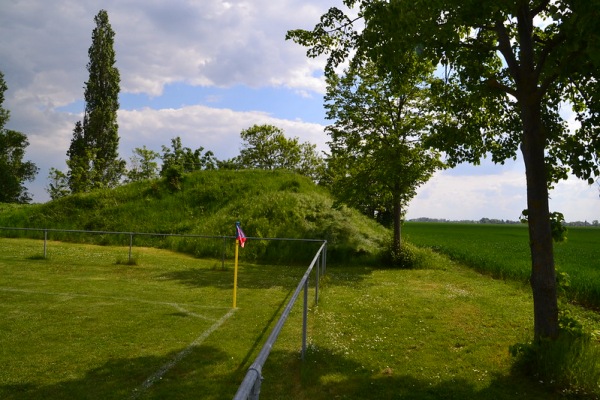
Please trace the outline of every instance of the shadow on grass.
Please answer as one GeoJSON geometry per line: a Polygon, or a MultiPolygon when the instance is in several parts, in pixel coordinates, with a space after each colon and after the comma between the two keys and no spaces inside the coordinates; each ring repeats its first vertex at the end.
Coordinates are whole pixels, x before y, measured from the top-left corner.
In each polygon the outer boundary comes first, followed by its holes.
{"type": "Polygon", "coordinates": [[[286,295],[282,302],[280,303],[266,323],[248,351],[246,355],[237,368],[236,373],[246,372],[249,364],[255,361],[250,359],[255,352],[257,351],[258,347],[263,345],[266,340],[265,335],[270,335],[274,325],[275,320],[279,318],[283,308],[287,305],[289,300],[292,295],[293,290],[290,290],[286,295]]]}
{"type": "Polygon", "coordinates": [[[407,399],[422,400],[455,399],[495,400],[524,399],[566,399],[563,395],[550,392],[540,385],[516,374],[493,377],[490,384],[485,387],[476,387],[473,382],[460,378],[446,380],[422,378],[386,368],[373,371],[354,361],[325,349],[312,349],[308,351],[304,362],[299,359],[298,353],[282,351],[273,351],[263,370],[264,379],[260,393],[266,398],[284,398],[286,393],[293,394],[291,398],[309,398],[313,400],[340,398],[347,399],[407,399]],[[293,371],[294,377],[289,377],[289,371],[293,371]]]}
{"type": "Polygon", "coordinates": [[[243,377],[231,372],[234,368],[219,369],[219,366],[231,358],[220,349],[209,346],[198,346],[189,354],[162,377],[156,377],[155,381],[147,388],[143,386],[145,381],[176,357],[179,352],[173,352],[163,357],[150,356],[122,359],[111,359],[99,367],[90,370],[80,377],[49,385],[38,385],[30,383],[7,385],[0,385],[0,398],[5,400],[12,399],[136,399],[159,398],[172,399],[195,398],[211,399],[222,398],[224,392],[233,397],[237,386],[243,377]]]}
{"type": "MultiPolygon", "coordinates": [[[[546,391],[543,387],[516,375],[494,377],[486,387],[475,387],[471,381],[460,379],[441,380],[421,378],[391,370],[371,371],[354,361],[325,349],[310,348],[304,361],[299,360],[299,352],[273,350],[263,369],[264,379],[261,390],[261,399],[286,399],[301,398],[314,400],[339,398],[350,399],[408,399],[421,400],[454,399],[496,400],[521,399],[564,399],[569,398],[546,391]]],[[[96,368],[90,370],[80,377],[50,385],[21,384],[0,386],[0,398],[8,400],[33,399],[187,399],[191,398],[212,399],[231,399],[247,371],[235,367],[236,362],[225,352],[215,347],[202,345],[197,347],[161,378],[156,378],[153,385],[145,389],[142,384],[173,359],[179,352],[173,352],[163,357],[148,356],[130,359],[113,359],[96,368]]]]}
{"type": "MultiPolygon", "coordinates": [[[[299,267],[263,265],[240,266],[238,273],[238,288],[253,289],[269,289],[275,287],[295,288],[304,274],[308,266],[299,267]]],[[[214,287],[224,289],[230,289],[233,284],[233,269],[229,270],[193,268],[161,274],[160,278],[174,280],[190,287],[214,287]]],[[[349,286],[360,285],[373,270],[368,267],[351,267],[336,266],[327,268],[327,274],[321,277],[322,282],[332,285],[349,286]],[[329,274],[335,279],[328,279],[329,274]]],[[[315,272],[313,268],[308,285],[313,286],[315,279],[315,272]]]]}

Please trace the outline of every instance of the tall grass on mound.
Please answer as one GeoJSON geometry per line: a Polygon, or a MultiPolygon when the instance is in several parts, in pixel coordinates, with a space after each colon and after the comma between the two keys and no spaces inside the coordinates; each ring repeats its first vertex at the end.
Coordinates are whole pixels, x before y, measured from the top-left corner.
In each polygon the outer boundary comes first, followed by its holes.
{"type": "MultiPolygon", "coordinates": [[[[238,171],[200,171],[183,176],[177,191],[164,180],[138,182],[113,189],[73,195],[44,204],[1,210],[0,215],[0,226],[126,232],[220,236],[234,236],[235,222],[240,221],[247,236],[257,238],[319,239],[328,241],[328,262],[363,262],[378,259],[384,249],[388,231],[355,210],[333,206],[333,198],[326,190],[316,185],[308,178],[283,171],[242,170],[238,171]]],[[[318,247],[314,243],[250,240],[243,253],[247,261],[274,263],[283,261],[303,263],[310,259],[318,247]]],[[[135,236],[135,245],[151,246],[180,251],[200,257],[222,258],[224,245],[222,239],[179,238],[152,236],[135,236]]],[[[129,237],[122,235],[89,235],[62,233],[51,235],[57,240],[122,246],[128,244],[129,237]]],[[[225,242],[226,257],[231,257],[233,250],[233,240],[225,242]]],[[[31,237],[23,232],[10,232],[13,237],[31,237]]]]}

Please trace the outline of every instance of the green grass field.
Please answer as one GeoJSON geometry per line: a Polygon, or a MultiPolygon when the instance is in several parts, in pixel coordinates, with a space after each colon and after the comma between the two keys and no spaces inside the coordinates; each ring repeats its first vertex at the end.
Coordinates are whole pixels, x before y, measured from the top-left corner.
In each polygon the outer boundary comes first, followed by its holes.
{"type": "MultiPolygon", "coordinates": [[[[208,261],[170,252],[146,248],[135,248],[136,266],[117,264],[118,259],[127,259],[128,248],[49,243],[48,260],[39,259],[43,241],[0,239],[0,366],[0,399],[55,399],[76,398],[99,399],[148,398],[190,398],[191,393],[202,393],[201,398],[231,398],[259,349],[259,341],[268,334],[278,312],[285,304],[304,272],[304,268],[240,264],[237,309],[232,313],[233,266],[230,259],[224,271],[220,261],[208,261]],[[168,364],[174,364],[164,377],[155,375],[168,364]]],[[[300,344],[300,335],[289,339],[300,344]]]]}
{"type": "MultiPolygon", "coordinates": [[[[455,224],[451,223],[409,223],[404,224],[403,235],[407,240],[419,246],[429,247],[482,272],[489,273],[495,277],[512,279],[526,282],[529,278],[531,270],[531,261],[527,227],[522,225],[455,224]]],[[[568,274],[571,282],[567,292],[570,299],[600,309],[600,229],[594,228],[573,227],[568,229],[567,242],[555,243],[555,262],[558,270],[568,274]]]]}
{"type": "MultiPolygon", "coordinates": [[[[76,398],[99,399],[231,399],[305,271],[305,267],[253,265],[241,261],[237,311],[231,312],[233,271],[230,259],[223,271],[220,260],[201,260],[163,250],[140,248],[133,250],[139,265],[129,266],[115,262],[127,258],[127,248],[49,242],[48,260],[39,259],[42,242],[22,239],[0,239],[0,366],[0,399],[55,399],[76,398]]],[[[265,365],[261,399],[383,399],[394,398],[421,399],[541,399],[570,397],[515,372],[507,347],[531,337],[532,309],[529,287],[520,283],[493,279],[450,261],[438,258],[428,269],[396,270],[354,266],[330,266],[321,286],[320,305],[311,304],[308,353],[304,362],[299,359],[302,308],[296,305],[265,365]]],[[[593,329],[600,329],[598,314],[575,308],[573,313],[593,329]]]]}

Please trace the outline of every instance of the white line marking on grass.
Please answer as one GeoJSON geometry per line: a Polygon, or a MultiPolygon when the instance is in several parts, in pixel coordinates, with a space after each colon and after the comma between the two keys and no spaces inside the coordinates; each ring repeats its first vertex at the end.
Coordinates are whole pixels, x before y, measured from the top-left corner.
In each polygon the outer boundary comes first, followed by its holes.
{"type": "Polygon", "coordinates": [[[160,379],[172,368],[192,351],[194,347],[201,345],[207,337],[220,327],[237,309],[232,309],[222,317],[218,321],[205,331],[187,347],[173,357],[170,361],[165,364],[156,372],[143,382],[140,387],[136,388],[132,394],[131,399],[136,399],[152,386],[156,381],[160,379]]]}
{"type": "MultiPolygon", "coordinates": [[[[122,301],[129,301],[143,303],[147,304],[164,305],[172,307],[181,312],[190,316],[210,321],[215,321],[215,319],[192,312],[186,309],[177,303],[153,301],[134,298],[122,297],[107,296],[72,293],[48,292],[4,287],[0,287],[0,291],[9,292],[25,293],[47,295],[55,296],[76,297],[94,298],[115,300],[122,301]]],[[[230,307],[219,307],[211,306],[191,305],[183,304],[187,307],[195,307],[209,309],[224,309],[230,307]]]]}

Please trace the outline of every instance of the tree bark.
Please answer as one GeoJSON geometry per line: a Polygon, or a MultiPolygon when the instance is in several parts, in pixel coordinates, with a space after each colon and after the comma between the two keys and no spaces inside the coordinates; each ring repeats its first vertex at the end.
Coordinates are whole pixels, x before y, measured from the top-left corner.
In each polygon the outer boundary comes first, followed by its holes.
{"type": "Polygon", "coordinates": [[[393,243],[393,250],[396,255],[399,254],[401,247],[401,218],[402,210],[401,201],[401,197],[399,193],[400,189],[400,185],[397,181],[394,186],[393,203],[393,226],[394,230],[393,243]]]}
{"type": "Polygon", "coordinates": [[[545,141],[544,127],[538,107],[532,104],[526,105],[521,104],[521,109],[524,133],[521,149],[524,159],[526,172],[527,190],[528,221],[532,269],[530,280],[533,294],[534,318],[534,335],[536,339],[545,338],[554,339],[558,337],[559,331],[556,276],[553,252],[553,242],[550,221],[549,205],[548,178],[544,157],[545,141]]]}

